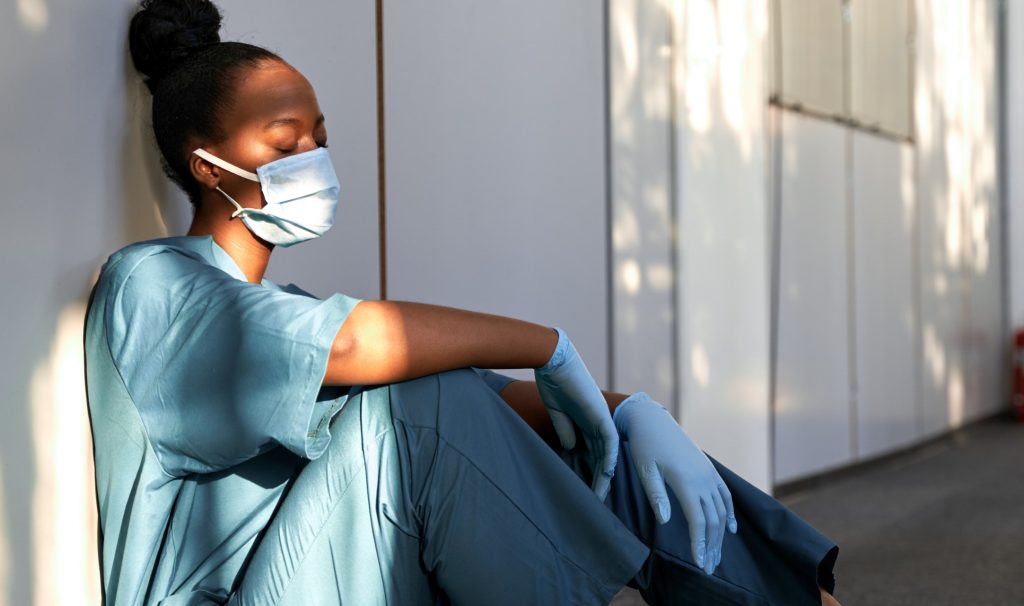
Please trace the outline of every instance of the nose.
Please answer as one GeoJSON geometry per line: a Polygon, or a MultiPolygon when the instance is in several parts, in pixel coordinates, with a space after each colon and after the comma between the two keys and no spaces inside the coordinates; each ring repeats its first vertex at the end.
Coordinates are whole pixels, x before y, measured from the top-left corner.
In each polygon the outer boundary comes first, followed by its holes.
{"type": "Polygon", "coordinates": [[[317,143],[311,133],[310,135],[303,137],[296,149],[296,153],[301,153],[305,152],[310,151],[319,147],[317,143]]]}

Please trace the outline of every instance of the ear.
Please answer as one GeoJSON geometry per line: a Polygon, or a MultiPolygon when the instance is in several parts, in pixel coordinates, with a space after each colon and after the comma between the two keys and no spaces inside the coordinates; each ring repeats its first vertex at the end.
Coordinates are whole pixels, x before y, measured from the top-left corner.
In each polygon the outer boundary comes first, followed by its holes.
{"type": "Polygon", "coordinates": [[[196,154],[191,152],[188,161],[188,165],[193,178],[202,185],[210,189],[214,189],[219,185],[220,177],[220,168],[196,154]]]}

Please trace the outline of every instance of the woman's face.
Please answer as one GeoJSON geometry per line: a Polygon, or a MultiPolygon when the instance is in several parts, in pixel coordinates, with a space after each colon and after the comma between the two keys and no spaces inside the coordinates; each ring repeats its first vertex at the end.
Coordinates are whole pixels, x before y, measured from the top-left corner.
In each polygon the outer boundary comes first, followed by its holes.
{"type": "MultiPolygon", "coordinates": [[[[313,88],[303,75],[289,65],[274,61],[250,70],[242,77],[234,95],[233,105],[222,119],[222,125],[229,138],[217,144],[200,145],[209,152],[245,170],[255,173],[257,167],[277,159],[327,145],[327,130],[313,88]]],[[[210,202],[222,204],[230,208],[230,203],[214,188],[218,185],[244,207],[259,208],[266,204],[259,184],[223,170],[193,154],[189,161],[193,173],[200,182],[209,186],[203,193],[204,198],[221,198],[210,202]]]]}

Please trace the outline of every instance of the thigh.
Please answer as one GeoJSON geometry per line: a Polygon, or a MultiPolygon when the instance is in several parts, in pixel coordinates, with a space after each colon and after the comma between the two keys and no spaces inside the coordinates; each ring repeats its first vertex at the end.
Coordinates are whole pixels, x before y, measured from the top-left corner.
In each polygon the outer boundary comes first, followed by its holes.
{"type": "Polygon", "coordinates": [[[295,481],[261,541],[230,604],[427,604],[444,602],[502,604],[543,603],[576,604],[606,603],[637,571],[650,552],[533,430],[471,369],[459,369],[366,390],[351,398],[331,424],[332,441],[323,457],[310,462],[295,481]]]}
{"type": "Polygon", "coordinates": [[[304,606],[347,604],[430,604],[435,599],[427,577],[418,564],[418,539],[393,524],[382,509],[381,495],[388,485],[397,485],[398,479],[387,386],[377,386],[350,397],[344,408],[330,421],[331,442],[322,456],[308,463],[292,485],[258,545],[230,604],[255,605],[300,604],[304,606]]]}

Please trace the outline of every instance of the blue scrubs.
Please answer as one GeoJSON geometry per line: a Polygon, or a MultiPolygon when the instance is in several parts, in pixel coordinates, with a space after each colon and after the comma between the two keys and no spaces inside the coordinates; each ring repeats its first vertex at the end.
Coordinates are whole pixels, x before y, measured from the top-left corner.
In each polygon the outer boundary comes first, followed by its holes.
{"type": "Polygon", "coordinates": [[[688,531],[677,501],[669,524],[657,526],[625,449],[605,504],[593,497],[583,452],[546,444],[497,395],[512,378],[480,369],[459,369],[386,385],[333,388],[320,385],[334,336],[358,300],[338,293],[320,301],[293,285],[249,284],[233,260],[209,237],[176,237],[133,244],[112,255],[104,267],[88,309],[85,341],[89,404],[94,441],[101,532],[103,587],[108,604],[500,604],[603,604],[628,581],[652,603],[674,603],[687,597],[727,604],[818,604],[817,584],[831,590],[836,546],[777,502],[711,459],[734,494],[740,533],[726,534],[722,563],[710,578],[690,561],[688,531]]]}

